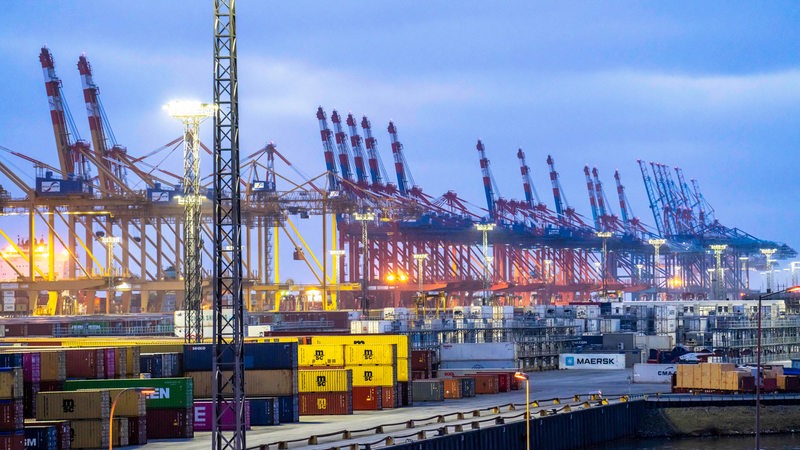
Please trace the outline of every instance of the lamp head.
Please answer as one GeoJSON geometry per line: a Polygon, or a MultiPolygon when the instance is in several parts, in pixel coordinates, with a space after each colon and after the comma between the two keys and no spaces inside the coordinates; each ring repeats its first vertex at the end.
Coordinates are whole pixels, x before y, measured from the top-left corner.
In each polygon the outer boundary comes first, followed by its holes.
{"type": "Polygon", "coordinates": [[[529,375],[523,372],[517,372],[514,374],[514,378],[521,380],[528,381],[529,379],[529,375]]]}

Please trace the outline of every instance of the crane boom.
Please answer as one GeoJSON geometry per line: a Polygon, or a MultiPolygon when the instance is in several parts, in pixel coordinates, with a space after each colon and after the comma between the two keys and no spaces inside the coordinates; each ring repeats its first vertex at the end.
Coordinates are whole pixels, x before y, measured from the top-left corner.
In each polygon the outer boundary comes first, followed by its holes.
{"type": "Polygon", "coordinates": [[[596,195],[596,191],[592,180],[590,175],[590,171],[588,165],[584,166],[584,171],[590,203],[593,219],[595,228],[599,230],[601,229],[600,216],[598,210],[597,200],[596,195]]]}
{"type": "Polygon", "coordinates": [[[326,115],[321,106],[318,109],[316,114],[319,122],[321,137],[323,145],[325,162],[328,175],[328,189],[331,191],[338,191],[340,188],[340,184],[334,156],[334,148],[331,131],[328,127],[326,115]]]}
{"type": "Polygon", "coordinates": [[[537,192],[532,182],[529,166],[526,164],[525,155],[521,147],[516,154],[520,162],[520,169],[523,182],[523,187],[525,195],[526,201],[529,207],[534,208],[542,204],[537,192]]]}
{"type": "Polygon", "coordinates": [[[349,113],[346,120],[350,134],[351,145],[353,152],[353,156],[357,179],[359,186],[365,187],[369,185],[366,172],[366,168],[364,162],[364,153],[362,145],[362,139],[357,130],[356,122],[351,112],[349,113]]]}
{"type": "Polygon", "coordinates": [[[410,186],[408,181],[410,177],[413,185],[413,179],[408,171],[407,166],[403,152],[403,147],[401,142],[399,141],[396,127],[392,121],[390,121],[388,127],[388,131],[390,134],[392,151],[394,160],[398,184],[398,188],[401,195],[407,196],[412,186],[410,186]]]}
{"type": "Polygon", "coordinates": [[[350,164],[351,157],[349,147],[347,143],[346,135],[342,128],[341,119],[337,111],[333,110],[331,117],[331,120],[334,128],[336,145],[338,150],[339,162],[343,179],[352,182],[353,180],[350,164]]]}

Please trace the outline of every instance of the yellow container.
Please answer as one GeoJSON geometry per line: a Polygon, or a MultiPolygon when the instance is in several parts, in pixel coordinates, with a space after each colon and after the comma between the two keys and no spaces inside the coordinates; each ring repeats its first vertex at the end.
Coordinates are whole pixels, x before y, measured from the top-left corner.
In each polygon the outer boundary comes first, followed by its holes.
{"type": "Polygon", "coordinates": [[[6,400],[7,399],[12,399],[23,398],[24,391],[23,376],[22,368],[9,368],[0,370],[0,399],[6,400]]]}
{"type": "Polygon", "coordinates": [[[345,366],[364,365],[394,365],[397,361],[396,350],[397,344],[366,344],[362,345],[344,345],[345,366]]]}
{"type": "MultiPolygon", "coordinates": [[[[109,444],[109,420],[107,419],[83,420],[76,420],[70,421],[70,434],[71,448],[108,448],[109,444]]],[[[114,435],[115,445],[120,445],[117,440],[121,438],[122,433],[117,431],[117,425],[115,422],[114,435]]]]}
{"type": "Polygon", "coordinates": [[[311,337],[311,344],[330,344],[353,345],[397,344],[396,352],[397,358],[410,358],[410,343],[407,335],[380,334],[365,334],[363,335],[342,335],[338,336],[328,335],[311,337]]]}
{"type": "Polygon", "coordinates": [[[385,366],[356,366],[348,367],[352,372],[352,385],[356,387],[367,386],[381,386],[394,385],[396,382],[396,371],[394,366],[385,366]]]}
{"type": "Polygon", "coordinates": [[[299,371],[298,384],[298,389],[299,393],[338,392],[347,392],[352,390],[352,371],[348,369],[334,369],[332,370],[303,370],[299,371]]]}
{"type": "Polygon", "coordinates": [[[36,419],[41,420],[69,420],[92,419],[108,419],[110,413],[111,399],[109,390],[96,390],[38,392],[36,396],[36,419]]]}
{"type": "Polygon", "coordinates": [[[298,365],[302,367],[327,366],[344,366],[345,362],[344,345],[300,345],[298,348],[298,365]]]}
{"type": "Polygon", "coordinates": [[[410,374],[411,370],[410,365],[410,360],[407,358],[398,358],[396,368],[397,381],[404,382],[410,382],[410,374]]]}
{"type": "MultiPolygon", "coordinates": [[[[298,373],[296,369],[280,369],[278,370],[246,370],[244,374],[245,382],[245,391],[247,396],[288,396],[297,394],[298,380],[298,373]]],[[[211,399],[214,379],[213,373],[209,371],[197,371],[193,372],[185,372],[184,376],[193,378],[193,394],[195,399],[211,399]]],[[[223,372],[224,377],[230,377],[230,372],[223,372]]]]}

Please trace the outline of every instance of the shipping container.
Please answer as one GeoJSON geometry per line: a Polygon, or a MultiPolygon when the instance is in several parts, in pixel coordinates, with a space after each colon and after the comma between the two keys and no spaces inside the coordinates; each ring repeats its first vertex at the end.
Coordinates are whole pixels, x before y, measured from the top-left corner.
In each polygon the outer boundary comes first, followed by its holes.
{"type": "Polygon", "coordinates": [[[417,402],[444,401],[444,389],[442,380],[436,379],[430,379],[426,380],[416,380],[412,382],[413,397],[417,402]]]}
{"type": "Polygon", "coordinates": [[[396,408],[400,406],[401,397],[399,392],[400,386],[398,384],[391,386],[382,386],[378,388],[381,390],[381,407],[384,409],[391,409],[396,408]]]}
{"type": "Polygon", "coordinates": [[[40,390],[40,382],[25,382],[23,388],[24,393],[23,400],[23,413],[25,418],[35,418],[36,395],[40,390]]]}
{"type": "MultiPolygon", "coordinates": [[[[246,395],[251,396],[285,396],[296,395],[298,391],[298,373],[296,369],[285,369],[281,370],[247,370],[244,372],[246,395]]],[[[213,378],[212,373],[208,371],[202,372],[185,372],[185,375],[193,379],[194,391],[194,399],[208,399],[212,398],[212,388],[213,378]]]]}
{"type": "Polygon", "coordinates": [[[280,423],[294,423],[299,422],[299,395],[293,395],[291,396],[282,396],[278,397],[279,417],[280,423]]]}
{"type": "Polygon", "coordinates": [[[298,365],[302,367],[331,366],[345,366],[344,345],[300,345],[298,348],[298,365]]]}
{"type": "Polygon", "coordinates": [[[58,432],[55,426],[37,425],[39,426],[25,426],[24,430],[25,438],[25,446],[26,450],[60,450],[58,436],[58,432]]]}
{"type": "Polygon", "coordinates": [[[37,419],[44,420],[59,420],[66,419],[71,420],[108,418],[110,413],[110,393],[106,390],[87,390],[70,392],[55,391],[49,392],[38,392],[36,399],[36,407],[37,419]]]}
{"type": "Polygon", "coordinates": [[[136,390],[124,388],[118,389],[108,389],[112,403],[116,403],[114,411],[114,417],[137,417],[146,415],[146,406],[145,394],[136,390]]]}
{"type": "Polygon", "coordinates": [[[398,389],[397,391],[400,395],[399,402],[399,406],[409,406],[413,405],[413,391],[411,386],[411,382],[398,382],[398,389]]]}
{"type": "Polygon", "coordinates": [[[144,416],[134,417],[128,417],[128,437],[129,445],[143,445],[147,443],[147,419],[146,414],[144,416]]]}
{"type": "Polygon", "coordinates": [[[38,352],[40,359],[40,381],[64,381],[66,378],[66,352],[61,349],[53,349],[55,350],[50,350],[38,352]]]}
{"type": "Polygon", "coordinates": [[[457,399],[462,398],[461,390],[462,384],[460,379],[455,379],[452,378],[448,379],[444,379],[442,380],[444,392],[443,397],[445,399],[457,399]]]}
{"type": "Polygon", "coordinates": [[[72,348],[64,350],[66,355],[66,377],[77,379],[102,379],[105,375],[105,353],[104,349],[91,348],[85,349],[80,349],[72,348]]]}
{"type": "Polygon", "coordinates": [[[353,371],[352,382],[353,386],[377,386],[392,385],[397,382],[396,369],[394,366],[352,366],[347,368],[353,371]]]}
{"type": "Polygon", "coordinates": [[[394,365],[397,361],[397,348],[396,344],[366,344],[362,345],[345,345],[345,366],[360,365],[394,365]]]}
{"type": "MultiPolygon", "coordinates": [[[[244,365],[245,370],[273,370],[298,368],[298,345],[294,343],[243,343],[244,365]]],[[[188,371],[210,371],[213,357],[211,344],[188,344],[184,347],[183,370],[188,371]]],[[[233,363],[231,354],[229,363],[233,363]]]]}
{"type": "Polygon", "coordinates": [[[147,439],[161,439],[190,438],[194,437],[193,424],[193,408],[186,409],[147,409],[147,439]]]}
{"type": "Polygon", "coordinates": [[[396,375],[398,381],[410,381],[411,375],[410,360],[407,358],[397,358],[397,365],[396,363],[397,370],[396,375]]]}
{"type": "Polygon", "coordinates": [[[516,360],[517,355],[516,348],[516,344],[512,342],[494,342],[492,343],[471,343],[449,344],[442,344],[440,348],[440,359],[442,363],[449,361],[477,361],[500,360],[516,360]]]}
{"type": "MultiPolygon", "coordinates": [[[[212,431],[214,420],[212,411],[213,401],[199,400],[194,402],[194,414],[193,423],[194,431],[212,431]]],[[[236,430],[236,419],[235,414],[232,408],[229,407],[221,412],[221,429],[224,431],[236,430]]],[[[245,400],[244,415],[245,429],[251,429],[251,412],[250,401],[245,400]]]]}
{"type": "Polygon", "coordinates": [[[23,353],[0,353],[0,367],[23,367],[23,353]]]}
{"type": "Polygon", "coordinates": [[[22,428],[24,423],[24,409],[23,398],[18,399],[0,400],[0,431],[15,431],[22,428]]]}
{"type": "Polygon", "coordinates": [[[462,398],[467,398],[476,396],[475,385],[475,378],[469,377],[460,377],[456,378],[461,382],[461,392],[462,398]]]}
{"type": "Polygon", "coordinates": [[[320,335],[311,337],[311,344],[334,345],[364,345],[387,344],[396,344],[396,357],[408,359],[410,356],[410,342],[407,335],[391,334],[362,334],[357,336],[349,335],[342,335],[338,336],[332,335],[320,335]]]}
{"type": "Polygon", "coordinates": [[[108,418],[97,420],[70,420],[71,449],[89,449],[108,448],[110,435],[109,424],[108,418]]]}
{"type": "Polygon", "coordinates": [[[349,369],[335,369],[331,370],[307,370],[299,371],[298,376],[298,393],[319,392],[337,392],[350,391],[352,387],[352,371],[349,369]]]}
{"type": "Polygon", "coordinates": [[[298,394],[299,410],[299,415],[343,415],[352,414],[353,410],[351,392],[315,392],[313,393],[302,393],[298,394]]]}
{"type": "Polygon", "coordinates": [[[137,378],[127,379],[99,380],[67,380],[62,388],[66,391],[72,391],[80,389],[106,389],[135,387],[152,388],[156,391],[146,397],[146,405],[148,409],[190,409],[193,404],[193,379],[188,377],[180,378],[159,378],[141,379],[137,378]]]}
{"type": "Polygon", "coordinates": [[[27,382],[37,382],[41,381],[41,354],[37,352],[30,352],[22,355],[23,365],[22,363],[23,373],[23,380],[27,382]]]}
{"type": "MultiPolygon", "coordinates": [[[[382,393],[384,389],[383,387],[352,387],[352,404],[353,410],[378,410],[382,409],[382,393]]],[[[386,387],[386,391],[391,391],[393,387],[386,387]]]]}
{"type": "Polygon", "coordinates": [[[57,434],[58,450],[67,450],[71,448],[71,430],[70,421],[66,420],[52,421],[38,421],[31,419],[27,419],[25,422],[25,427],[32,426],[51,426],[55,427],[57,434]]]}
{"type": "Polygon", "coordinates": [[[268,397],[256,398],[248,397],[250,404],[250,418],[252,426],[276,425],[280,424],[278,401],[276,397],[268,397]]]}
{"type": "Polygon", "coordinates": [[[497,375],[488,375],[476,374],[469,377],[474,378],[475,382],[475,394],[495,394],[499,392],[499,381],[497,375]]]}
{"type": "Polygon", "coordinates": [[[425,371],[426,373],[430,373],[432,369],[432,350],[412,350],[411,355],[411,371],[425,371]]]}
{"type": "Polygon", "coordinates": [[[0,432],[0,449],[5,450],[26,450],[24,443],[25,434],[24,430],[20,430],[13,432],[0,432]]]}
{"type": "Polygon", "coordinates": [[[16,368],[0,368],[0,399],[13,399],[22,398],[24,394],[23,369],[18,367],[16,368]]]}
{"type": "Polygon", "coordinates": [[[116,364],[116,348],[106,348],[102,349],[104,361],[104,374],[103,378],[112,379],[118,376],[116,364]]]}

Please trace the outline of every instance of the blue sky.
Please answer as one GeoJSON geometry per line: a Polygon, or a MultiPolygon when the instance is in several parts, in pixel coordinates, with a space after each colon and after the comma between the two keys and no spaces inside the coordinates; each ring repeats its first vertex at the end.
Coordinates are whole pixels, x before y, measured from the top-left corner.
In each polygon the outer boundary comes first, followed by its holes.
{"type": "MultiPolygon", "coordinates": [[[[324,162],[315,113],[317,106],[370,117],[386,169],[393,178],[387,122],[395,120],[415,182],[434,197],[452,189],[475,205],[485,206],[475,141],[482,138],[501,194],[507,198],[523,198],[516,151],[520,146],[525,152],[541,200],[554,207],[545,159],[552,153],[569,203],[586,217],[591,217],[582,166],[597,167],[617,215],[613,171],[619,169],[635,214],[653,226],[637,159],[681,167],[687,178],[696,179],[722,224],[799,248],[800,212],[797,207],[800,125],[800,2],[540,2],[520,1],[334,2],[241,0],[237,2],[242,153],[247,155],[271,141],[309,177],[323,172],[324,162]]],[[[0,21],[0,57],[3,63],[0,91],[0,145],[57,164],[38,54],[45,43],[53,52],[68,102],[84,140],[90,138],[76,65],[79,54],[86,53],[117,140],[133,155],[143,155],[180,135],[180,124],[167,117],[161,106],[175,97],[212,101],[213,1],[68,1],[6,2],[0,21]]],[[[19,161],[18,168],[33,182],[33,169],[19,161]]],[[[210,122],[203,128],[204,141],[211,143],[210,122]]],[[[164,163],[182,171],[180,158],[164,163]]]]}

